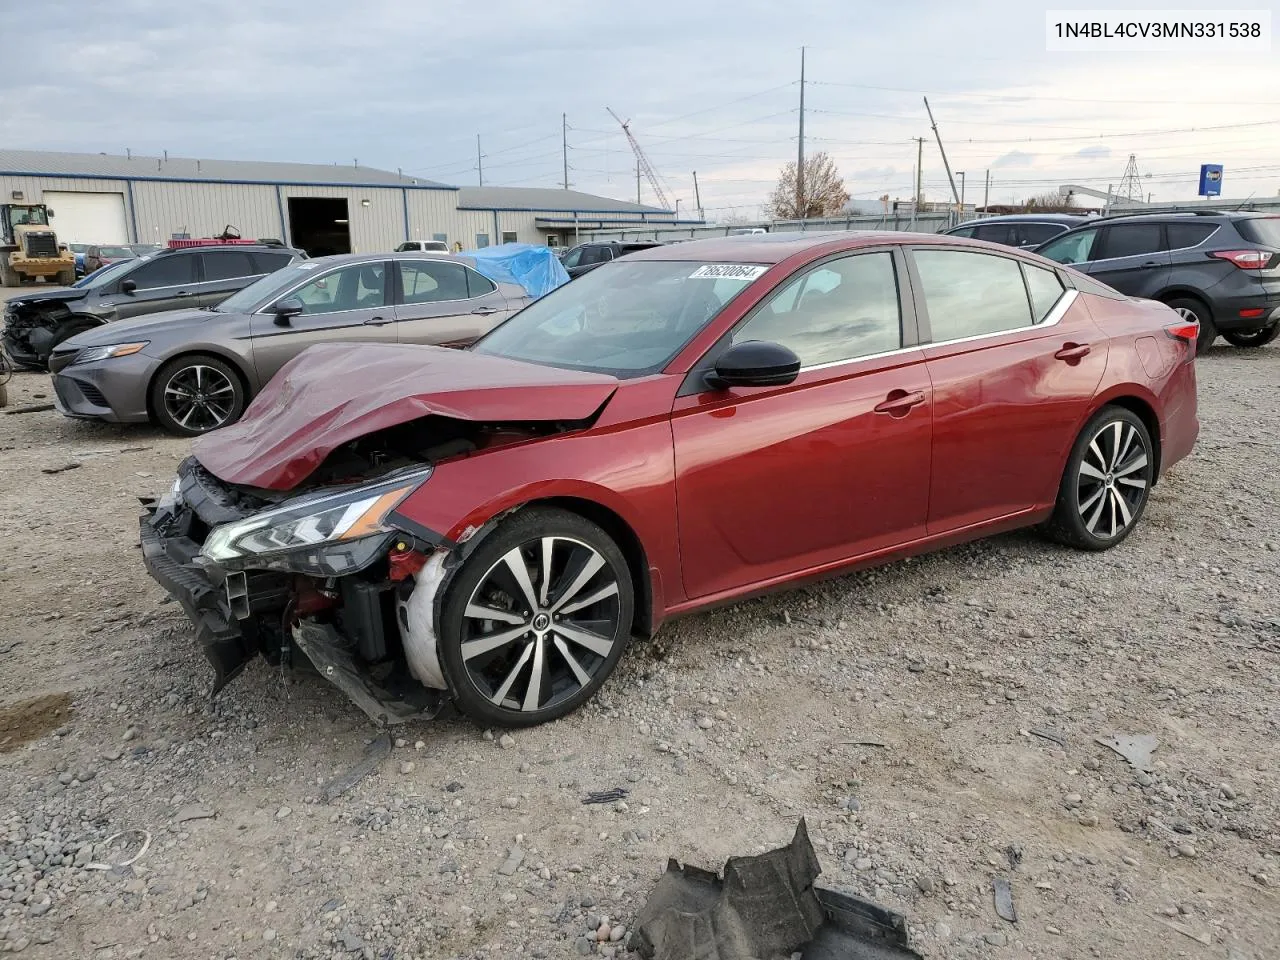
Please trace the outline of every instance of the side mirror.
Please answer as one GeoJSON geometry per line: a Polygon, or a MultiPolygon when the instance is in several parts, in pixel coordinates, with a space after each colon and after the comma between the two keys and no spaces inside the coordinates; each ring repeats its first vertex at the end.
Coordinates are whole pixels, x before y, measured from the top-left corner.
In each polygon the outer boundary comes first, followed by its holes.
{"type": "Polygon", "coordinates": [[[790,349],[782,344],[766,341],[743,341],[732,346],[719,357],[713,370],[706,375],[706,381],[712,388],[720,390],[736,387],[780,386],[790,384],[797,378],[801,365],[800,358],[790,349]]]}
{"type": "Polygon", "coordinates": [[[289,326],[291,318],[304,313],[305,307],[301,300],[293,295],[282,299],[274,305],[273,310],[275,317],[274,322],[280,326],[289,326]]]}
{"type": "Polygon", "coordinates": [[[131,279],[125,279],[120,284],[120,291],[125,294],[131,295],[135,293],[137,286],[135,281],[131,279]]]}

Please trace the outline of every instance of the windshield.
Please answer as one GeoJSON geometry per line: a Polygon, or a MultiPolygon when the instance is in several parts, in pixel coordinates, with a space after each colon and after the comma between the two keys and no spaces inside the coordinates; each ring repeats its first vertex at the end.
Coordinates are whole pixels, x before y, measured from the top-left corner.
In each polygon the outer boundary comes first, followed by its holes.
{"type": "Polygon", "coordinates": [[[121,246],[101,246],[99,249],[99,257],[105,259],[112,259],[131,258],[137,255],[129,247],[121,246]]]}
{"type": "Polygon", "coordinates": [[[1247,241],[1274,247],[1280,247],[1280,217],[1259,217],[1239,220],[1236,225],[1239,232],[1247,241]]]}
{"type": "Polygon", "coordinates": [[[111,283],[120,278],[122,274],[129,272],[137,266],[136,258],[117,261],[88,274],[80,280],[73,284],[74,287],[84,287],[97,288],[103,285],[111,283]]]}
{"type": "Polygon", "coordinates": [[[312,274],[324,264],[313,260],[287,266],[258,280],[223,300],[213,308],[216,312],[229,313],[251,313],[260,305],[266,303],[291,286],[312,274]]]}
{"type": "Polygon", "coordinates": [[[47,225],[47,218],[44,208],[39,206],[10,206],[9,210],[10,226],[28,225],[47,225]]]}
{"type": "Polygon", "coordinates": [[[69,243],[67,245],[70,251],[74,253],[81,254],[86,252],[88,248],[88,244],[78,243],[69,243]]]}
{"type": "Polygon", "coordinates": [[[620,261],[590,272],[529,305],[473,346],[476,352],[549,365],[601,372],[625,378],[659,370],[745,287],[768,268],[755,265],[724,265],[685,261],[620,261]]]}

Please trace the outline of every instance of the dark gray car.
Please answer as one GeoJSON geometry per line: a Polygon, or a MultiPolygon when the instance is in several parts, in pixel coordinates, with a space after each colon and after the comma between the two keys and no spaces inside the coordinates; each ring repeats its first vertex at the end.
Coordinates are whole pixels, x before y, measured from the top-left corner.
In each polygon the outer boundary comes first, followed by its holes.
{"type": "Polygon", "coordinates": [[[341,255],[298,262],[254,283],[210,309],[173,311],[116,323],[78,335],[57,346],[50,359],[57,408],[67,416],[118,422],[154,422],[179,435],[197,435],[238,420],[252,396],[287,362],[312,343],[373,341],[466,346],[530,301],[524,287],[509,283],[496,283],[477,272],[471,259],[428,252],[373,255],[341,255]]]}
{"type": "Polygon", "coordinates": [[[27,293],[9,300],[5,307],[3,343],[11,357],[20,365],[37,369],[45,366],[53,349],[67,338],[110,322],[185,307],[211,306],[262,277],[306,256],[300,251],[272,245],[246,244],[242,245],[212,245],[166,250],[121,260],[92,273],[68,289],[27,293]]]}

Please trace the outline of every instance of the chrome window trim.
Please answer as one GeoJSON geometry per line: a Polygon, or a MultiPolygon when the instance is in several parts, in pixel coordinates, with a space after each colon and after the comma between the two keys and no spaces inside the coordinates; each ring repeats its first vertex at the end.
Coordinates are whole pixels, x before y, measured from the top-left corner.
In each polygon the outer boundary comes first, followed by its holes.
{"type": "Polygon", "coordinates": [[[921,344],[916,346],[902,347],[893,350],[880,352],[846,359],[830,361],[800,368],[800,373],[816,370],[822,370],[866,361],[870,361],[905,354],[922,351],[926,344],[921,344]]]}

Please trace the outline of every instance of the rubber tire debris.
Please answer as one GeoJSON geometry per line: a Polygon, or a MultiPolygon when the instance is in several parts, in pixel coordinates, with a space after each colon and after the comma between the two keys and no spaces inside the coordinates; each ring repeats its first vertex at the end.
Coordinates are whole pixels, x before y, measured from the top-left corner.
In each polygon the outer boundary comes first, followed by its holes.
{"type": "Polygon", "coordinates": [[[47,467],[41,468],[41,472],[47,475],[51,475],[77,469],[82,465],[79,462],[73,461],[60,466],[54,467],[47,467]]]}
{"type": "Polygon", "coordinates": [[[392,745],[390,733],[384,730],[369,743],[360,759],[345,773],[331,780],[323,789],[326,802],[331,802],[348,791],[358,783],[376,770],[383,760],[390,756],[392,745]]]}
{"type": "Polygon", "coordinates": [[[42,403],[40,404],[31,404],[18,406],[4,412],[7,415],[13,415],[49,411],[55,409],[54,403],[42,403]]]}
{"type": "Polygon", "coordinates": [[[581,801],[583,805],[598,804],[605,804],[624,799],[629,796],[629,790],[625,788],[614,788],[609,790],[601,791],[589,792],[585,798],[581,801]]]}
{"type": "Polygon", "coordinates": [[[1066,744],[1066,740],[1063,735],[1055,731],[1044,728],[1031,728],[1028,732],[1032,735],[1052,742],[1065,749],[1066,744]]]}
{"type": "Polygon", "coordinates": [[[993,879],[994,904],[997,915],[1002,919],[1011,923],[1017,923],[1017,915],[1013,900],[1012,890],[1010,882],[1007,878],[998,876],[993,879]]]}
{"type": "Polygon", "coordinates": [[[174,824],[181,824],[196,820],[216,818],[217,814],[213,808],[200,804],[188,804],[177,811],[174,816],[174,824]]]}

